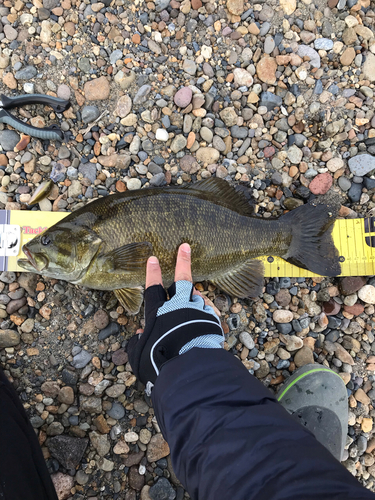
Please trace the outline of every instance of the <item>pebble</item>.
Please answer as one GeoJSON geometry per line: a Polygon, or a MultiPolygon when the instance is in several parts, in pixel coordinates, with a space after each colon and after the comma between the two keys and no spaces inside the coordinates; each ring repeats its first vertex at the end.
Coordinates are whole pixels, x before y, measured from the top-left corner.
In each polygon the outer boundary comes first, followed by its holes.
{"type": "Polygon", "coordinates": [[[174,96],[174,101],[177,106],[181,108],[185,108],[191,103],[193,95],[192,90],[188,87],[184,87],[179,90],[178,90],[174,96]]]}
{"type": "Polygon", "coordinates": [[[328,192],[328,191],[331,187],[333,183],[333,181],[332,176],[328,173],[322,173],[324,174],[319,174],[310,182],[309,187],[310,190],[313,194],[318,195],[322,195],[328,192]]]}
{"type": "Polygon", "coordinates": [[[81,350],[78,354],[75,355],[73,359],[72,364],[76,369],[84,368],[91,360],[92,356],[89,352],[85,350],[81,350]]]}
{"type": "Polygon", "coordinates": [[[375,304],[375,287],[372,285],[364,285],[358,292],[358,297],[364,302],[368,304],[375,304]]]}
{"type": "Polygon", "coordinates": [[[176,492],[167,478],[163,477],[158,479],[156,483],[149,488],[148,494],[151,500],[175,500],[176,496],[176,492]]]}
{"type": "Polygon", "coordinates": [[[292,312],[288,310],[284,310],[280,309],[281,310],[276,310],[273,314],[273,320],[277,323],[289,323],[291,322],[293,318],[293,314],[292,312]]]}
{"type": "Polygon", "coordinates": [[[13,151],[20,139],[20,137],[18,133],[12,130],[4,130],[0,132],[0,144],[4,151],[13,151]]]}
{"type": "Polygon", "coordinates": [[[82,121],[85,123],[89,123],[94,121],[99,117],[100,113],[99,109],[95,106],[85,106],[82,110],[81,117],[82,115],[82,121]]]}
{"type": "MultiPolygon", "coordinates": [[[[354,175],[363,176],[375,169],[375,157],[367,154],[358,155],[349,159],[348,164],[350,170],[354,175]]],[[[0,140],[1,142],[1,137],[0,140]]]]}

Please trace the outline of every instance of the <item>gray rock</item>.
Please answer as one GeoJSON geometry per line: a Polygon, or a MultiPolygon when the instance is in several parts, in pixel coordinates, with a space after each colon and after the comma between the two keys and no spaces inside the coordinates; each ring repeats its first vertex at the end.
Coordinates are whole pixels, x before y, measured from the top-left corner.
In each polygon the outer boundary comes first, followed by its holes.
{"type": "Polygon", "coordinates": [[[166,477],[162,477],[149,489],[148,493],[149,497],[153,500],[174,500],[176,497],[176,492],[166,477]]]}
{"type": "Polygon", "coordinates": [[[300,45],[298,51],[298,55],[303,58],[303,57],[308,56],[310,59],[309,63],[310,61],[311,66],[315,67],[316,68],[320,68],[320,57],[316,50],[315,50],[311,47],[307,45],[300,45]]]}
{"type": "Polygon", "coordinates": [[[286,118],[282,118],[278,120],[275,123],[276,128],[284,132],[288,132],[290,128],[286,118]]]}
{"type": "Polygon", "coordinates": [[[231,133],[232,137],[242,139],[246,138],[248,134],[248,128],[246,127],[240,127],[237,125],[235,125],[231,127],[231,133]]]}
{"type": "Polygon", "coordinates": [[[368,440],[367,439],[365,436],[360,435],[357,440],[358,454],[361,455],[366,451],[367,447],[368,440]]]}
{"type": "Polygon", "coordinates": [[[0,281],[4,283],[8,283],[9,284],[14,282],[15,280],[16,282],[16,274],[13,272],[7,271],[5,271],[1,273],[0,277],[0,281]]]}
{"type": "Polygon", "coordinates": [[[13,150],[20,140],[20,137],[18,133],[12,130],[4,130],[0,132],[0,144],[2,147],[4,151],[13,151],[13,150]]]}
{"type": "Polygon", "coordinates": [[[343,10],[345,8],[347,0],[339,0],[338,4],[337,5],[337,9],[339,10],[343,10]]]}
{"type": "Polygon", "coordinates": [[[115,322],[111,322],[108,326],[100,331],[98,337],[99,340],[103,340],[109,337],[109,336],[118,334],[120,330],[120,328],[119,324],[115,322]]]}
{"type": "Polygon", "coordinates": [[[260,27],[260,31],[259,36],[265,36],[269,31],[271,27],[271,24],[268,22],[264,22],[260,27]]]}
{"type": "Polygon", "coordinates": [[[16,72],[15,77],[18,80],[28,80],[34,78],[37,74],[37,69],[33,66],[26,66],[26,67],[16,72]]]}
{"type": "Polygon", "coordinates": [[[167,8],[170,2],[170,0],[155,0],[156,11],[159,12],[167,8]]]}
{"type": "Polygon", "coordinates": [[[123,50],[117,49],[113,51],[110,56],[110,63],[113,65],[119,60],[123,57],[123,55],[122,51],[123,50]]]}
{"type": "Polygon", "coordinates": [[[75,355],[71,364],[76,368],[78,369],[83,368],[91,361],[92,357],[92,355],[87,351],[83,349],[76,355],[75,355]]]}
{"type": "Polygon", "coordinates": [[[98,118],[100,114],[100,112],[97,106],[85,106],[82,110],[81,114],[83,123],[88,123],[92,122],[98,118]]]}
{"type": "Polygon", "coordinates": [[[149,184],[156,187],[161,186],[165,181],[165,174],[162,172],[155,175],[150,179],[149,184]]]}
{"type": "Polygon", "coordinates": [[[3,30],[4,30],[5,37],[10,41],[12,41],[16,39],[18,35],[17,30],[13,28],[13,27],[9,25],[5,25],[3,30]]]}
{"type": "Polygon", "coordinates": [[[187,73],[193,76],[195,75],[197,68],[196,64],[193,60],[187,59],[186,58],[183,64],[183,70],[187,73]]]}
{"type": "Polygon", "coordinates": [[[321,80],[317,80],[315,84],[314,90],[314,94],[318,95],[322,94],[323,90],[323,85],[321,80]]]}
{"type": "Polygon", "coordinates": [[[136,105],[138,105],[145,102],[147,99],[148,94],[150,93],[152,88],[151,85],[149,85],[145,84],[140,87],[134,98],[133,103],[136,105]]]}
{"type": "Polygon", "coordinates": [[[80,463],[88,444],[88,439],[82,439],[65,435],[59,435],[48,439],[48,448],[51,454],[61,465],[67,469],[75,469],[80,463]]]}
{"type": "Polygon", "coordinates": [[[30,418],[30,422],[33,428],[36,429],[40,428],[46,422],[39,416],[37,415],[30,418]]]}
{"type": "Polygon", "coordinates": [[[239,339],[245,347],[246,347],[250,350],[251,350],[255,347],[255,343],[253,339],[250,334],[251,333],[246,332],[242,332],[239,336],[239,339]]]}
{"type": "Polygon", "coordinates": [[[94,431],[89,434],[89,435],[92,446],[96,449],[97,453],[102,457],[103,457],[109,452],[110,448],[110,443],[107,435],[102,435],[95,431],[94,431]]]}
{"type": "Polygon", "coordinates": [[[345,192],[349,190],[351,186],[351,184],[350,180],[345,177],[341,176],[340,178],[339,176],[338,183],[339,187],[345,192]]]}
{"type": "Polygon", "coordinates": [[[351,186],[351,187],[348,192],[348,195],[350,199],[353,203],[359,202],[361,196],[362,190],[362,184],[353,183],[351,186]]]}
{"type": "Polygon", "coordinates": [[[331,39],[325,38],[319,38],[314,41],[314,46],[316,50],[331,50],[333,47],[333,42],[331,39]]]}
{"type": "MultiPolygon", "coordinates": [[[[351,172],[355,175],[363,176],[375,169],[375,157],[368,154],[364,154],[362,155],[358,155],[349,159],[348,164],[351,172]]],[[[0,142],[1,144],[1,137],[0,142]]]]}
{"type": "Polygon", "coordinates": [[[304,146],[304,142],[307,139],[305,135],[301,134],[294,134],[295,142],[296,146],[301,148],[304,146]]]}
{"type": "Polygon", "coordinates": [[[259,104],[259,106],[263,106],[267,107],[267,110],[270,111],[276,107],[280,107],[282,104],[282,98],[272,93],[267,91],[268,92],[262,92],[259,104]]]}
{"type": "Polygon", "coordinates": [[[62,145],[59,149],[58,155],[59,159],[66,159],[70,157],[70,150],[64,145],[62,145]]]}
{"type": "Polygon", "coordinates": [[[89,162],[84,164],[82,163],[79,165],[78,172],[82,174],[84,178],[90,179],[91,183],[94,183],[96,179],[97,170],[95,164],[89,163],[89,162]]]}
{"type": "Polygon", "coordinates": [[[277,323],[276,326],[279,332],[285,335],[290,334],[292,330],[292,326],[291,323],[277,323]]]}
{"type": "Polygon", "coordinates": [[[275,42],[272,36],[267,36],[264,43],[264,52],[268,54],[271,54],[275,47],[275,42]]]}
{"type": "Polygon", "coordinates": [[[87,74],[90,73],[91,67],[91,62],[89,58],[87,57],[82,57],[78,62],[78,68],[83,72],[87,74]]]}
{"type": "Polygon", "coordinates": [[[67,170],[65,166],[61,163],[56,163],[53,167],[50,176],[51,180],[56,183],[64,180],[66,176],[66,172],[67,170]]]}
{"type": "Polygon", "coordinates": [[[9,329],[4,329],[6,330],[0,330],[0,349],[11,347],[18,345],[20,341],[20,335],[17,331],[9,329]]]}
{"type": "Polygon", "coordinates": [[[116,420],[119,420],[124,417],[125,413],[125,409],[121,404],[117,403],[113,403],[113,404],[110,410],[107,411],[108,416],[116,420]]]}
{"type": "Polygon", "coordinates": [[[59,5],[60,1],[61,0],[43,0],[43,7],[46,9],[52,10],[53,9],[59,5]]]}
{"type": "Polygon", "coordinates": [[[371,190],[375,188],[375,179],[372,179],[368,177],[364,177],[364,184],[366,188],[366,189],[371,190]]]}

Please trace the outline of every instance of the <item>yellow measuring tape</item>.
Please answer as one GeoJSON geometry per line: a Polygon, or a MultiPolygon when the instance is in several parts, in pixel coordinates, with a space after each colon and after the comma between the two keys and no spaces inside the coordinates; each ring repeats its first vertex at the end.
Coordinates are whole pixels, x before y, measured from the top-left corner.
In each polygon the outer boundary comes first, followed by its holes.
{"type": "MultiPolygon", "coordinates": [[[[375,217],[360,219],[347,219],[337,220],[334,225],[333,232],[334,243],[339,252],[342,271],[341,276],[358,276],[375,275],[375,217]]],[[[5,263],[2,270],[15,271],[23,271],[17,264],[17,259],[24,256],[21,250],[22,245],[47,228],[53,225],[68,215],[67,212],[14,211],[7,211],[7,223],[11,225],[17,225],[21,227],[21,241],[19,254],[3,259],[5,263]]],[[[317,275],[288,263],[281,258],[270,256],[259,257],[265,263],[265,277],[313,277],[317,275]]]]}

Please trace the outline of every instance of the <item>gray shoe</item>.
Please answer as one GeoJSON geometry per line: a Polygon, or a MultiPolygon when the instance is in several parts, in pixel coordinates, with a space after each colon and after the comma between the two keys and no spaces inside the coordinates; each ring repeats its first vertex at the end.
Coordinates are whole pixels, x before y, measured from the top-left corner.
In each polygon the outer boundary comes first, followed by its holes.
{"type": "Polygon", "coordinates": [[[298,369],[282,386],[278,391],[277,398],[281,405],[302,425],[312,432],[318,441],[322,444],[341,462],[344,451],[348,429],[348,398],[346,386],[340,376],[331,370],[321,365],[315,364],[308,364],[298,369]]]}

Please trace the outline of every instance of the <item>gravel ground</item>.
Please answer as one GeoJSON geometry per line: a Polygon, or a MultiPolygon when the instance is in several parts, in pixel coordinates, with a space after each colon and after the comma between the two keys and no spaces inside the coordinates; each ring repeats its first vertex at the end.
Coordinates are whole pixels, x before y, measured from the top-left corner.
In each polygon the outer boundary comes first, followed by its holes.
{"type": "MultiPolygon", "coordinates": [[[[329,191],[341,195],[341,217],[372,216],[375,206],[375,123],[374,100],[375,67],[374,6],[369,0],[261,0],[251,5],[244,0],[133,0],[82,0],[2,0],[0,4],[0,90],[8,95],[38,92],[71,99],[72,107],[59,116],[39,105],[18,110],[19,117],[38,127],[60,122],[69,140],[63,145],[23,137],[0,124],[0,208],[24,210],[38,184],[51,177],[56,183],[49,197],[32,209],[48,211],[71,211],[98,197],[148,186],[180,185],[217,175],[254,196],[254,212],[263,217],[277,216],[329,191]]],[[[142,323],[142,315],[127,316],[112,295],[29,274],[3,273],[0,277],[0,363],[18,391],[36,431],[61,500],[108,499],[147,500],[188,498],[171,469],[168,445],[162,438],[150,401],[131,371],[126,352],[127,341],[142,323]]],[[[345,467],[366,487],[375,490],[375,438],[373,429],[375,389],[375,277],[337,279],[266,279],[264,294],[255,301],[230,298],[208,283],[197,284],[221,310],[227,348],[273,392],[297,367],[314,362],[328,366],[341,375],[347,386],[350,411],[345,467]]]]}

